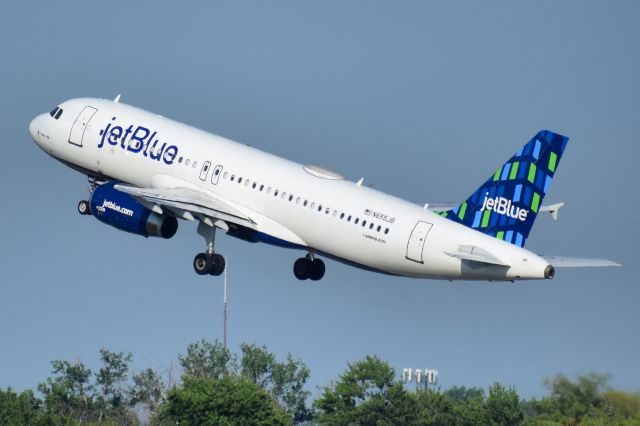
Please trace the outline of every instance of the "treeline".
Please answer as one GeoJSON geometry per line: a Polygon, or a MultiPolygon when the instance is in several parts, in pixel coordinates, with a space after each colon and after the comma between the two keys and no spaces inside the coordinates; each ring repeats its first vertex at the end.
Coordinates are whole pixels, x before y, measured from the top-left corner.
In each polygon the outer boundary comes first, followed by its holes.
{"type": "Polygon", "coordinates": [[[130,368],[132,353],[100,351],[101,368],[93,372],[81,362],[52,361],[52,375],[38,386],[37,393],[31,390],[18,393],[9,388],[0,391],[0,425],[288,425],[292,424],[327,425],[640,425],[640,394],[613,390],[608,386],[608,375],[592,374],[581,376],[575,380],[559,375],[547,381],[548,395],[540,399],[521,399],[515,388],[496,383],[487,389],[459,387],[447,389],[411,390],[404,386],[391,366],[375,356],[370,356],[347,366],[345,372],[325,388],[314,402],[309,401],[310,393],[305,387],[311,373],[304,362],[289,355],[280,361],[262,345],[242,344],[239,354],[233,354],[218,342],[202,341],[188,345],[185,354],[179,356],[179,374],[169,369],[161,373],[150,368],[133,373],[130,368]]]}

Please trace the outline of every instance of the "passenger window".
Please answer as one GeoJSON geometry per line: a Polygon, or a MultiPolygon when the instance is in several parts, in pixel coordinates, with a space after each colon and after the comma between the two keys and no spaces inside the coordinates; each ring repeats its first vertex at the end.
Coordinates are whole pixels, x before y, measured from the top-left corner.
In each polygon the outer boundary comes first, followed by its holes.
{"type": "Polygon", "coordinates": [[[355,218],[354,223],[357,224],[358,224],[359,220],[359,218],[355,218]]]}
{"type": "Polygon", "coordinates": [[[279,193],[280,192],[276,189],[274,192],[274,196],[277,197],[279,193]]]}
{"type": "Polygon", "coordinates": [[[206,172],[209,170],[209,164],[205,164],[203,171],[206,172]]]}
{"type": "Polygon", "coordinates": [[[197,161],[194,161],[192,165],[192,166],[194,169],[197,165],[197,161]]]}
{"type": "Polygon", "coordinates": [[[189,166],[190,162],[190,159],[186,159],[185,164],[187,166],[189,166]]]}
{"type": "Polygon", "coordinates": [[[259,190],[262,191],[263,191],[264,187],[264,185],[260,185],[260,186],[259,190]]]}
{"type": "Polygon", "coordinates": [[[238,183],[241,183],[242,181],[242,177],[239,177],[238,179],[238,183]]]}
{"type": "Polygon", "coordinates": [[[291,202],[293,200],[294,196],[292,195],[289,196],[289,201],[291,202]]]}
{"type": "Polygon", "coordinates": [[[271,192],[271,187],[268,187],[267,192],[267,194],[270,194],[271,192]]]}
{"type": "Polygon", "coordinates": [[[235,179],[235,175],[231,175],[230,180],[231,181],[233,182],[235,179]]]}
{"type": "Polygon", "coordinates": [[[247,179],[245,181],[245,186],[249,187],[248,186],[250,185],[250,181],[251,180],[247,179]]]}
{"type": "Polygon", "coordinates": [[[352,217],[350,214],[347,219],[348,222],[350,222],[352,217]]]}
{"type": "Polygon", "coordinates": [[[179,157],[179,158],[178,162],[181,163],[182,163],[183,159],[183,157],[179,157]]]}
{"type": "Polygon", "coordinates": [[[220,174],[220,170],[222,169],[218,168],[217,168],[214,173],[215,173],[216,177],[217,176],[220,174]]]}
{"type": "Polygon", "coordinates": [[[315,204],[313,201],[310,206],[311,209],[314,209],[315,208],[315,204]]]}
{"type": "Polygon", "coordinates": [[[303,206],[305,206],[306,207],[308,203],[308,200],[305,200],[303,204],[303,206]]]}
{"type": "Polygon", "coordinates": [[[385,235],[389,233],[389,228],[386,228],[384,232],[385,235]]]}
{"type": "Polygon", "coordinates": [[[322,205],[320,205],[319,204],[318,209],[319,212],[322,211],[322,205]]]}
{"type": "Polygon", "coordinates": [[[374,225],[374,223],[370,223],[369,229],[371,229],[369,230],[373,229],[374,225]]]}
{"type": "Polygon", "coordinates": [[[381,227],[382,226],[378,225],[377,230],[377,232],[380,232],[381,231],[381,227]]]}
{"type": "Polygon", "coordinates": [[[362,225],[364,227],[365,227],[367,222],[365,221],[367,220],[363,220],[362,225]]]}
{"type": "Polygon", "coordinates": [[[340,219],[343,219],[345,216],[346,215],[342,212],[340,216],[340,219]]]}
{"type": "Polygon", "coordinates": [[[252,185],[252,188],[255,189],[257,185],[257,184],[255,181],[252,185]]]}
{"type": "Polygon", "coordinates": [[[329,214],[330,210],[331,209],[327,207],[325,210],[325,214],[329,214]]]}
{"type": "Polygon", "coordinates": [[[228,175],[228,172],[224,172],[223,177],[223,179],[227,179],[228,175]]]}
{"type": "Polygon", "coordinates": [[[337,210],[334,210],[333,213],[333,217],[336,217],[337,215],[337,210]]]}

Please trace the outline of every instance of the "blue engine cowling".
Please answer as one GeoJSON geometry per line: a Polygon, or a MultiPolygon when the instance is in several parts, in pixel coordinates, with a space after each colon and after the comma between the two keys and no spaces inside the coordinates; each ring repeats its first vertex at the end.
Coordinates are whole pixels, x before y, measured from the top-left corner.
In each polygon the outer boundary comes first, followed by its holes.
{"type": "Polygon", "coordinates": [[[145,207],[131,196],[114,188],[116,182],[112,181],[99,185],[92,193],[89,201],[92,215],[102,222],[124,231],[148,237],[154,236],[168,239],[175,235],[178,225],[176,217],[165,215],[159,215],[145,207]]]}

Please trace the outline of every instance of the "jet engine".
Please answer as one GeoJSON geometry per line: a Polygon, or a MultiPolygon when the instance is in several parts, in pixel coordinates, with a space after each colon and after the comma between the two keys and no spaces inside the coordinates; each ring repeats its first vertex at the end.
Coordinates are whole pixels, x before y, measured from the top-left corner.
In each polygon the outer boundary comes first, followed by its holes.
{"type": "Polygon", "coordinates": [[[176,218],[165,214],[160,215],[147,208],[131,196],[114,188],[115,180],[98,186],[91,194],[89,201],[90,213],[102,222],[121,230],[146,237],[153,236],[167,239],[173,237],[177,231],[178,225],[176,218]]]}

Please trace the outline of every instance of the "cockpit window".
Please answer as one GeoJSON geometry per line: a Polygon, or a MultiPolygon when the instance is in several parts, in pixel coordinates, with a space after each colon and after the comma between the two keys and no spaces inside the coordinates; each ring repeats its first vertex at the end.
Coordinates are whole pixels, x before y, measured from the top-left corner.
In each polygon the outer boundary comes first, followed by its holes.
{"type": "Polygon", "coordinates": [[[57,112],[59,109],[59,107],[55,107],[50,113],[50,116],[53,117],[54,117],[57,112]]]}
{"type": "Polygon", "coordinates": [[[57,120],[58,119],[59,119],[63,112],[63,110],[61,107],[56,114],[54,118],[57,120]]]}

